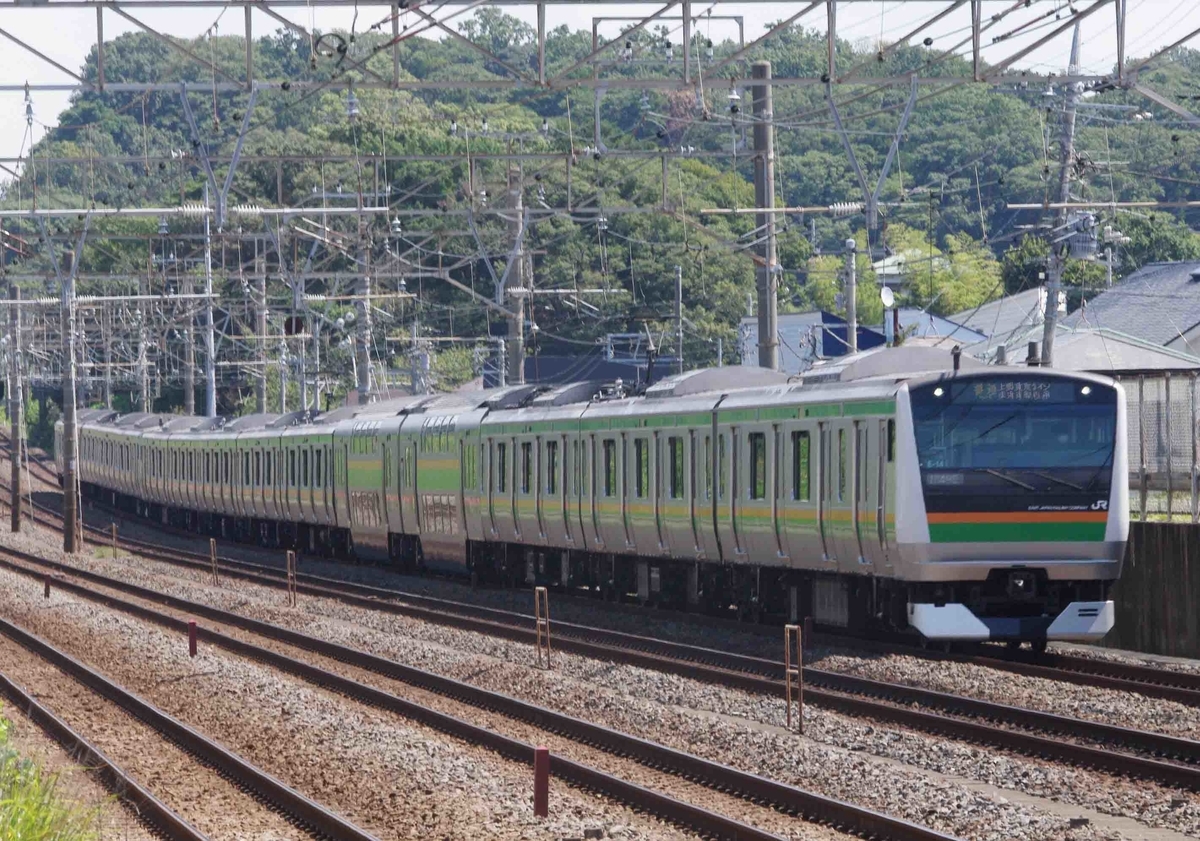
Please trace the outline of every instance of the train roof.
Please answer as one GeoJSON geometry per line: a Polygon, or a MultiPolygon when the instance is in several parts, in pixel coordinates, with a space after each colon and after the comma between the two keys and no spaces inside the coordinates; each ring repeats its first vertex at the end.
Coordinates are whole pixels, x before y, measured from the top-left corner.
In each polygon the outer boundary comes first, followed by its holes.
{"type": "MultiPolygon", "coordinates": [[[[727,407],[805,403],[824,400],[865,399],[893,395],[901,383],[961,374],[1029,372],[1027,367],[996,367],[955,351],[955,346],[912,345],[895,348],[877,348],[818,364],[799,377],[746,365],[695,370],[668,376],[636,395],[627,392],[622,381],[590,380],[552,386],[524,384],[467,392],[405,396],[375,403],[344,407],[322,415],[313,412],[265,413],[230,419],[147,413],[119,414],[109,409],[80,409],[79,422],[102,425],[115,431],[204,437],[213,433],[279,432],[286,435],[327,432],[345,420],[380,421],[412,415],[438,416],[488,410],[486,424],[586,417],[604,418],[640,413],[656,414],[710,411],[719,401],[727,407]]],[[[1108,378],[1039,368],[1039,374],[1112,382],[1108,378]]]]}
{"type": "MultiPolygon", "coordinates": [[[[886,378],[896,381],[911,379],[923,375],[952,372],[955,368],[954,353],[955,346],[936,347],[912,345],[892,348],[881,347],[819,363],[802,375],[802,385],[812,385],[858,381],[877,378],[886,378]]],[[[989,367],[981,360],[959,353],[959,370],[970,370],[989,367]]]]}

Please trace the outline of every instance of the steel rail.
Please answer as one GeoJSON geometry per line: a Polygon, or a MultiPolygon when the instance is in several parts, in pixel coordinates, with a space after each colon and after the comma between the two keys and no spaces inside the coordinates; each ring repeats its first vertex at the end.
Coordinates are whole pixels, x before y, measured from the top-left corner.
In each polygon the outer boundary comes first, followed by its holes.
{"type": "MultiPolygon", "coordinates": [[[[896,684],[805,668],[806,699],[843,714],[891,722],[927,732],[1100,769],[1117,774],[1146,778],[1167,785],[1200,790],[1200,765],[1177,764],[1037,735],[1008,727],[947,716],[958,715],[1041,730],[1200,763],[1200,743],[1150,732],[1134,730],[896,684]],[[940,714],[898,705],[912,705],[941,710],[940,714]]],[[[585,627],[556,622],[556,647],[584,656],[635,665],[760,694],[782,696],[783,680],[714,665],[704,661],[739,656],[600,629],[584,629],[595,634],[587,640],[569,632],[585,627]],[[665,652],[688,653],[688,660],[665,652]]],[[[448,615],[428,608],[384,602],[347,594],[329,593],[310,585],[297,583],[297,590],[313,595],[331,597],[350,604],[532,644],[534,629],[465,615],[448,615]]],[[[256,621],[58,562],[27,556],[35,564],[234,625],[256,621]]],[[[255,627],[255,633],[274,633],[266,623],[255,627]]],[[[252,573],[234,573],[244,579],[262,579],[252,573]]],[[[265,579],[271,587],[283,586],[278,580],[265,579]]],[[[755,664],[771,664],[754,658],[743,658],[755,664]]],[[[20,558],[27,554],[3,550],[20,558]]]]}
{"type": "Polygon", "coordinates": [[[0,671],[0,690],[18,709],[65,749],[74,760],[85,766],[88,771],[96,773],[109,793],[129,805],[138,819],[148,825],[160,836],[171,841],[208,841],[208,837],[190,824],[156,797],[100,750],[9,677],[0,671]]]}
{"type": "MultiPolygon", "coordinates": [[[[69,575],[238,628],[516,719],[686,779],[703,781],[708,786],[869,837],[899,841],[948,841],[951,837],[910,822],[790,786],[507,696],[343,645],[312,637],[292,630],[47,560],[45,564],[69,575]]],[[[277,652],[205,627],[197,627],[197,637],[241,656],[262,662],[303,679],[488,748],[510,758],[528,761],[533,757],[533,746],[277,652]]],[[[551,756],[551,772],[566,782],[597,792],[714,837],[730,839],[783,839],[732,819],[629,783],[606,773],[559,756],[551,756]]],[[[60,578],[54,584],[65,591],[183,634],[189,630],[187,621],[60,578]]],[[[39,573],[0,557],[0,566],[36,579],[39,573]]],[[[0,551],[37,564],[37,556],[6,549],[0,551]]]]}
{"type": "MultiPolygon", "coordinates": [[[[882,652],[924,657],[932,660],[958,662],[989,667],[1027,676],[1134,693],[1200,708],[1200,676],[1176,671],[1069,655],[1053,654],[1022,656],[1021,652],[1000,651],[983,654],[959,654],[925,651],[901,644],[822,634],[818,639],[823,643],[865,647],[882,652]]],[[[298,580],[327,588],[378,599],[397,599],[459,613],[487,616],[503,622],[512,622],[520,618],[532,624],[533,616],[488,607],[351,582],[300,572],[298,580]]],[[[206,568],[211,564],[207,556],[185,550],[177,550],[126,537],[122,544],[153,559],[176,564],[193,559],[197,565],[206,568]]],[[[217,559],[223,568],[272,577],[282,576],[284,571],[270,565],[221,556],[217,559]]],[[[776,675],[783,669],[782,661],[762,660],[756,668],[771,668],[776,675]]],[[[729,626],[757,633],[752,626],[730,622],[729,626]]],[[[725,652],[712,652],[733,662],[739,656],[725,652]]],[[[756,658],[748,658],[731,668],[745,668],[756,658]]],[[[666,641],[643,638],[647,644],[666,641]]],[[[569,623],[556,622],[556,626],[570,627],[569,623]]]]}
{"type": "Polygon", "coordinates": [[[242,786],[314,833],[336,841],[376,841],[374,836],[357,827],[211,740],[13,622],[0,617],[0,632],[124,709],[202,761],[242,786]]]}
{"type": "MultiPolygon", "coordinates": [[[[1200,707],[1200,676],[1143,666],[1060,654],[1026,657],[1017,652],[966,655],[916,651],[901,644],[851,638],[839,640],[845,644],[858,644],[892,653],[911,654],[1002,669],[1027,676],[1142,694],[1200,707]]],[[[301,573],[297,579],[322,587],[378,599],[399,599],[440,610],[489,617],[503,623],[534,622],[529,615],[301,573]]],[[[620,645],[655,646],[667,656],[695,659],[698,652],[721,661],[722,668],[761,674],[779,674],[783,663],[662,641],[557,622],[555,627],[592,635],[607,634],[620,645]]],[[[187,556],[198,559],[191,563],[206,569],[211,565],[207,556],[126,538],[120,542],[154,559],[172,563],[188,563],[187,556]]],[[[1117,739],[1117,743],[1163,755],[1188,757],[1189,761],[1200,762],[1193,749],[1159,744],[1146,747],[1146,741],[1132,736],[1142,731],[1117,728],[1125,734],[1093,735],[1084,738],[1117,739]]],[[[225,557],[218,559],[227,572],[232,568],[261,576],[281,576],[282,570],[262,564],[225,557]]],[[[928,703],[935,698],[953,699],[959,697],[927,690],[909,689],[913,692],[930,692],[929,697],[903,703],[928,703]]],[[[1025,725],[1069,733],[1048,721],[1025,725]]],[[[836,673],[821,672],[812,678],[820,685],[827,675],[832,682],[836,673]]],[[[315,593],[337,598],[341,594],[315,593]]],[[[269,581],[259,581],[270,586],[280,586],[269,581]]],[[[971,712],[963,714],[979,715],[988,713],[971,712]]]]}
{"type": "MultiPolygon", "coordinates": [[[[1057,653],[1036,654],[1004,651],[964,654],[920,650],[914,646],[820,633],[818,639],[823,643],[874,648],[879,651],[984,666],[1023,675],[1081,685],[1135,693],[1200,708],[1200,675],[1146,666],[1057,653]]],[[[403,591],[368,586],[326,577],[301,574],[301,579],[378,597],[418,601],[431,598],[403,591]]],[[[206,555],[166,547],[139,540],[122,538],[123,544],[140,552],[157,555],[168,552],[193,558],[207,565],[210,561],[206,555]]],[[[275,576],[282,574],[282,570],[272,566],[222,556],[218,559],[223,566],[275,576]]],[[[443,599],[443,604],[461,611],[486,612],[494,609],[443,599]]],[[[759,633],[758,627],[728,621],[729,626],[745,632],[759,633]]],[[[97,534],[104,535],[103,529],[94,529],[97,534]]],[[[183,531],[182,535],[195,536],[192,532],[183,531]]],[[[159,558],[173,563],[175,558],[159,558]]],[[[161,528],[151,522],[150,527],[161,528]]]]}

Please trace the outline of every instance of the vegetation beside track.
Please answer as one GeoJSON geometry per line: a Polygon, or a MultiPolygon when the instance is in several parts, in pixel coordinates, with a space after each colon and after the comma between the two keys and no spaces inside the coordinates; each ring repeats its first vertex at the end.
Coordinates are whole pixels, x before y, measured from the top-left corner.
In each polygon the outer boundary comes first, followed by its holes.
{"type": "Polygon", "coordinates": [[[0,841],[97,841],[99,834],[97,828],[98,809],[84,807],[74,802],[62,791],[58,775],[50,772],[32,760],[21,755],[11,744],[11,722],[0,714],[0,841]]]}

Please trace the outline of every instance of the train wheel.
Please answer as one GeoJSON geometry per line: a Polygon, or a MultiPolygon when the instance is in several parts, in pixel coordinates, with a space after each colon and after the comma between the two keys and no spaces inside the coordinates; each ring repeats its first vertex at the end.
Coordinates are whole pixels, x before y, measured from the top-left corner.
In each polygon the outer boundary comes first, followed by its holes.
{"type": "Polygon", "coordinates": [[[1048,640],[1044,639],[1039,639],[1031,642],[1031,648],[1035,654],[1043,654],[1046,652],[1048,644],[1048,640]]]}

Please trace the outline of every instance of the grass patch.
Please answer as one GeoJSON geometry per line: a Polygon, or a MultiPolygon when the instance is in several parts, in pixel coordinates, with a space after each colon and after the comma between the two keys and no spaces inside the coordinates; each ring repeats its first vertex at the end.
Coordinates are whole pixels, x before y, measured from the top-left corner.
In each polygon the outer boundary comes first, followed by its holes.
{"type": "Polygon", "coordinates": [[[10,723],[0,715],[0,841],[97,841],[99,809],[81,807],[60,792],[58,775],[47,772],[36,763],[19,755],[9,742],[10,723]]]}

